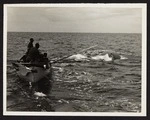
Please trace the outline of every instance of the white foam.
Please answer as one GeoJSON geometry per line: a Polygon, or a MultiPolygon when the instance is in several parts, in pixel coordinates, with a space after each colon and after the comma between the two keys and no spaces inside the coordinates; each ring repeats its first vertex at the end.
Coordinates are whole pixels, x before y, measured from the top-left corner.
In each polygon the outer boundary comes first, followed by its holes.
{"type": "Polygon", "coordinates": [[[112,57],[108,57],[110,56],[107,54],[103,55],[99,55],[92,57],[91,58],[91,59],[96,60],[101,60],[108,61],[112,61],[112,57]]]}
{"type": "MultiPolygon", "coordinates": [[[[100,53],[99,55],[96,55],[96,56],[90,57],[89,58],[86,56],[81,54],[76,54],[69,57],[68,59],[70,59],[70,60],[75,60],[75,61],[83,61],[83,60],[89,60],[89,59],[93,59],[93,60],[104,60],[104,61],[112,61],[112,57],[109,57],[109,54],[108,53],[105,53],[105,51],[108,51],[108,50],[101,50],[101,51],[104,51],[104,53],[103,54],[100,53]],[[105,53],[105,54],[104,54],[105,53]]],[[[121,55],[120,55],[121,58],[120,59],[124,60],[124,59],[129,59],[121,55]]]]}
{"type": "Polygon", "coordinates": [[[75,54],[77,55],[73,55],[68,58],[68,59],[72,59],[77,61],[87,59],[87,56],[80,54],[75,54]]]}
{"type": "Polygon", "coordinates": [[[77,82],[77,80],[74,80],[70,81],[63,81],[66,82],[70,83],[77,82]]]}
{"type": "Polygon", "coordinates": [[[34,95],[37,96],[42,97],[46,96],[44,93],[40,92],[35,92],[34,95]]]}
{"type": "Polygon", "coordinates": [[[119,56],[122,58],[119,58],[123,60],[127,59],[128,59],[128,58],[121,55],[119,56]]]}

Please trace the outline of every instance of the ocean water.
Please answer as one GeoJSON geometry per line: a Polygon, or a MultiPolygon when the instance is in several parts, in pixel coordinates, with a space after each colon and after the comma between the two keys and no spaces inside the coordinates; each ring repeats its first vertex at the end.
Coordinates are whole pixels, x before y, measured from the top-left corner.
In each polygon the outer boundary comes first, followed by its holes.
{"type": "Polygon", "coordinates": [[[7,111],[56,111],[67,112],[141,112],[141,38],[141,34],[131,34],[109,33],[26,33],[8,32],[7,41],[7,111]],[[25,53],[27,49],[27,45],[31,37],[35,39],[34,43],[39,42],[41,52],[47,52],[49,59],[58,59],[62,57],[67,55],[69,56],[79,54],[84,55],[88,55],[92,56],[97,55],[102,51],[113,51],[128,59],[116,60],[114,64],[107,63],[107,61],[104,65],[101,61],[97,60],[78,61],[70,62],[65,60],[58,63],[52,64],[54,71],[54,82],[50,94],[45,97],[41,97],[37,99],[30,92],[27,85],[22,85],[17,76],[11,64],[12,60],[18,60],[25,53]],[[86,49],[92,46],[96,46],[89,49],[86,49]]]}

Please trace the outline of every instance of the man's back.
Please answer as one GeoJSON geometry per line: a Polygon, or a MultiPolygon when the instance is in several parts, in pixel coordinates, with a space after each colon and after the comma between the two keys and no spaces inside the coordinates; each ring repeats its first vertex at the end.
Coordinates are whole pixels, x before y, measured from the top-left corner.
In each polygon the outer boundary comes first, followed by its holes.
{"type": "Polygon", "coordinates": [[[31,49],[33,46],[33,42],[30,41],[28,45],[28,49],[31,49]]]}
{"type": "Polygon", "coordinates": [[[39,51],[36,47],[32,47],[29,52],[28,55],[28,56],[31,60],[32,61],[38,60],[39,59],[39,55],[40,55],[39,51]]]}

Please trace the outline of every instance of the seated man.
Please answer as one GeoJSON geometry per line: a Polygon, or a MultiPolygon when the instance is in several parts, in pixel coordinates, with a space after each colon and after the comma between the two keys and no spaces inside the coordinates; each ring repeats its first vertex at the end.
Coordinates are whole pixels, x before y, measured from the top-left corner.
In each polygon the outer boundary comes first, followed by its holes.
{"type": "Polygon", "coordinates": [[[47,65],[43,68],[49,68],[50,67],[49,64],[49,59],[47,57],[47,53],[44,53],[40,61],[44,63],[44,65],[47,65]]]}

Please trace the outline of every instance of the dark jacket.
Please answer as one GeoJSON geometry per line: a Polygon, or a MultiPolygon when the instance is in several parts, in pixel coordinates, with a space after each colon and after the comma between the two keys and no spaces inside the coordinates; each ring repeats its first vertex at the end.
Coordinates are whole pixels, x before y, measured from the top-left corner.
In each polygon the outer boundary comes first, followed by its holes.
{"type": "Polygon", "coordinates": [[[26,54],[27,55],[28,55],[31,48],[33,48],[33,42],[30,41],[27,47],[28,47],[26,54]]]}
{"type": "Polygon", "coordinates": [[[33,42],[29,42],[28,47],[28,49],[31,49],[33,46],[33,42]]]}
{"type": "Polygon", "coordinates": [[[38,49],[36,47],[32,47],[29,52],[27,56],[27,60],[28,62],[31,61],[38,61],[40,57],[40,53],[38,49]]]}

